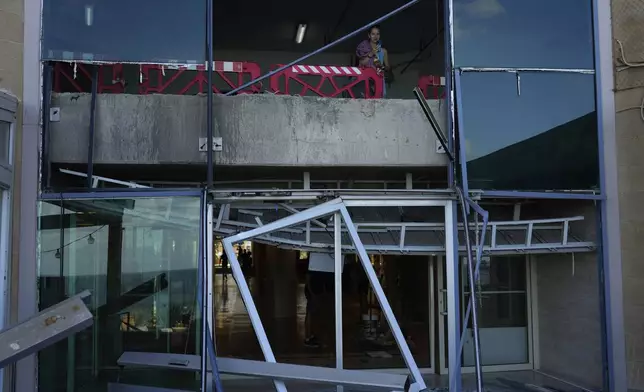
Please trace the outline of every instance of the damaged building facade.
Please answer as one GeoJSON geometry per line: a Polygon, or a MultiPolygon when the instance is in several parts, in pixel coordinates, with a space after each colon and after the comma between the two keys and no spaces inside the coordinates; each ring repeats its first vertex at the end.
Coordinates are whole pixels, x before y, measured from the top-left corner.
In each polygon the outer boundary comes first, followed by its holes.
{"type": "Polygon", "coordinates": [[[381,390],[510,390],[528,383],[558,391],[573,387],[617,392],[644,388],[637,295],[644,270],[638,266],[638,195],[639,119],[635,97],[640,63],[632,30],[615,28],[641,16],[621,0],[608,1],[418,0],[371,4],[360,1],[337,1],[305,12],[295,1],[271,6],[262,2],[160,1],[93,3],[70,0],[24,1],[24,91],[15,109],[20,199],[13,268],[6,267],[14,322],[83,291],[92,293],[86,301],[95,318],[93,326],[15,365],[4,384],[18,391],[193,391],[235,388],[285,391],[306,389],[310,383],[381,390]],[[385,73],[361,65],[357,46],[376,29],[387,52],[385,73]],[[321,278],[323,288],[312,295],[309,289],[311,273],[321,278]]]}

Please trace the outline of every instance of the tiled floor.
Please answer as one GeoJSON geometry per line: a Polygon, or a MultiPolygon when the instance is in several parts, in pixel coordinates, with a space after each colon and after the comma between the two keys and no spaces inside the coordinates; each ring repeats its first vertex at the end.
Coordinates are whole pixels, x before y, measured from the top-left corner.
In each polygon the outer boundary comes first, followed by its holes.
{"type": "MultiPolygon", "coordinates": [[[[531,371],[489,373],[484,375],[484,390],[490,392],[585,392],[583,390],[531,371]]],[[[275,390],[272,382],[263,380],[230,380],[223,380],[223,386],[227,392],[271,391],[275,390]]],[[[336,392],[335,387],[301,383],[286,383],[289,392],[336,392]]],[[[430,391],[446,391],[447,385],[447,376],[427,375],[425,380],[430,391]]],[[[475,375],[464,375],[463,380],[463,392],[475,391],[475,375]]],[[[353,392],[345,388],[344,392],[353,392]]]]}
{"type": "MultiPolygon", "coordinates": [[[[303,346],[306,302],[301,284],[299,288],[296,304],[296,318],[289,320],[277,320],[264,316],[271,313],[262,309],[262,301],[255,283],[252,278],[249,283],[272,347],[279,362],[323,366],[334,366],[333,317],[333,301],[332,297],[326,315],[320,318],[328,324],[322,328],[331,332],[323,336],[324,348],[312,349],[303,346]]],[[[215,279],[216,334],[218,355],[229,357],[263,360],[263,357],[251,325],[250,320],[234,280],[230,276],[225,280],[222,275],[217,275],[215,279]]],[[[404,363],[395,344],[387,347],[365,346],[364,340],[358,338],[362,330],[358,321],[360,317],[359,302],[346,297],[343,306],[345,353],[345,368],[364,369],[404,368],[404,363]],[[385,351],[389,358],[374,358],[366,354],[374,351],[385,351]]],[[[531,371],[490,373],[484,375],[486,391],[495,392],[524,391],[529,392],[575,392],[583,390],[531,371]]],[[[226,392],[271,391],[275,388],[270,380],[244,379],[224,376],[224,387],[226,392]]],[[[429,355],[427,337],[423,340],[423,333],[415,333],[416,341],[412,343],[412,350],[420,367],[427,367],[429,355]]],[[[336,391],[334,387],[315,385],[304,383],[287,383],[288,391],[303,392],[317,392],[336,391]]],[[[429,388],[442,391],[447,387],[447,376],[426,375],[425,379],[429,388]]],[[[475,378],[473,374],[463,375],[463,391],[475,391],[475,378]]],[[[413,323],[406,323],[406,331],[414,327],[413,323]]],[[[426,324],[416,327],[427,330],[426,324]]],[[[352,392],[346,388],[344,392],[352,392]]]]}
{"type": "MultiPolygon", "coordinates": [[[[304,323],[306,308],[306,301],[303,284],[299,285],[297,295],[295,317],[288,319],[278,319],[270,317],[271,312],[262,308],[262,304],[267,304],[260,297],[254,280],[250,278],[249,285],[273,350],[278,361],[288,363],[327,366],[334,365],[334,328],[333,299],[332,295],[323,300],[317,324],[318,335],[323,346],[319,348],[309,348],[304,345],[304,323]]],[[[262,354],[245,307],[234,280],[230,276],[225,280],[222,275],[217,275],[214,282],[215,288],[215,328],[218,355],[246,359],[264,359],[262,354]]],[[[363,339],[363,330],[360,324],[360,308],[359,299],[347,295],[343,301],[343,311],[345,364],[347,368],[367,369],[404,367],[404,362],[394,341],[386,338],[377,341],[363,339]]],[[[429,367],[429,330],[425,322],[408,322],[405,326],[405,332],[412,337],[410,344],[412,351],[420,367],[429,367]]],[[[384,325],[383,330],[389,329],[384,325]]]]}

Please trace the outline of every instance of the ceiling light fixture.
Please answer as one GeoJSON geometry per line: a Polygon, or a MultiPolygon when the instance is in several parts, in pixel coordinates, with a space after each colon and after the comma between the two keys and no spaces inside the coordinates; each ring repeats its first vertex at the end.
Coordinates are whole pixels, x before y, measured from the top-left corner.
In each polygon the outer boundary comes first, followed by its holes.
{"type": "Polygon", "coordinates": [[[307,24],[302,24],[302,23],[298,25],[295,38],[295,42],[298,44],[300,44],[303,42],[304,38],[307,28],[307,24]]]}
{"type": "Polygon", "coordinates": [[[85,22],[87,26],[92,26],[93,24],[93,13],[94,9],[93,5],[86,5],[85,8],[85,22]]]}

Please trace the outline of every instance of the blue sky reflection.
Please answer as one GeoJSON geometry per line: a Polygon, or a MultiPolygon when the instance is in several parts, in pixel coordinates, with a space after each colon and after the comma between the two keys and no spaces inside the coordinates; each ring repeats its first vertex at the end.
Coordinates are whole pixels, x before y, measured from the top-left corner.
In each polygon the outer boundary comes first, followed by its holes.
{"type": "Polygon", "coordinates": [[[46,60],[72,60],[63,56],[63,52],[70,52],[76,54],[73,59],[124,62],[156,62],[160,63],[175,62],[205,62],[206,6],[205,1],[195,1],[181,2],[174,0],[114,0],[107,2],[92,2],[77,0],[43,0],[43,33],[42,57],[46,60]]]}
{"type": "Polygon", "coordinates": [[[591,1],[585,0],[454,0],[455,66],[506,67],[583,68],[593,68],[593,43],[591,1]]]}

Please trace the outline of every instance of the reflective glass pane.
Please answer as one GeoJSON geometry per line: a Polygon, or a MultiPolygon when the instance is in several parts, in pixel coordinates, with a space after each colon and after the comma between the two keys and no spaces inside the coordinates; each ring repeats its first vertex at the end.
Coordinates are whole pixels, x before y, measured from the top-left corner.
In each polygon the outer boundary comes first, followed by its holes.
{"type": "Polygon", "coordinates": [[[516,0],[454,0],[454,28],[455,62],[457,66],[504,67],[584,68],[594,68],[591,2],[587,0],[548,0],[538,1],[516,0]]]}
{"type": "MultiPolygon", "coordinates": [[[[482,260],[480,268],[480,276],[476,289],[478,309],[478,325],[480,336],[482,365],[501,365],[527,363],[529,358],[528,341],[528,292],[526,268],[526,257],[522,255],[516,256],[493,256],[482,260]]],[[[470,317],[464,343],[463,366],[474,366],[475,362],[472,323],[472,317],[470,317]]],[[[466,260],[464,258],[461,273],[463,284],[462,309],[465,310],[470,300],[470,288],[468,280],[466,260]]]]}
{"type": "MultiPolygon", "coordinates": [[[[529,359],[528,340],[528,302],[526,293],[504,292],[498,292],[490,293],[482,292],[477,294],[480,314],[478,323],[481,349],[481,357],[482,365],[502,365],[528,363],[529,359]]],[[[473,330],[469,327],[463,345],[463,366],[475,366],[475,358],[473,330]]],[[[465,298],[469,302],[469,295],[465,298]]]]}
{"type": "Polygon", "coordinates": [[[107,2],[93,2],[74,0],[44,0],[43,5],[43,25],[42,58],[46,60],[79,60],[164,63],[171,62],[205,62],[206,15],[206,2],[202,0],[182,2],[173,0],[154,1],[150,0],[135,1],[119,0],[107,2]]]}
{"type": "Polygon", "coordinates": [[[460,131],[465,133],[465,150],[469,185],[470,189],[535,190],[572,190],[593,189],[598,188],[598,152],[597,129],[594,94],[594,75],[551,73],[522,73],[517,84],[517,75],[509,73],[462,73],[461,78],[462,101],[460,106],[462,122],[460,131]]]}
{"type": "Polygon", "coordinates": [[[110,383],[163,387],[199,391],[199,374],[161,370],[118,370],[117,359],[126,351],[183,354],[200,354],[201,318],[197,302],[200,199],[189,197],[157,198],[74,200],[41,203],[39,226],[39,306],[41,310],[86,289],[91,293],[87,303],[95,318],[92,326],[42,351],[39,355],[39,391],[83,391],[105,390],[110,383]]]}
{"type": "Polygon", "coordinates": [[[9,159],[10,154],[11,130],[11,123],[7,122],[0,121],[0,162],[6,165],[10,164],[9,159]]]}

